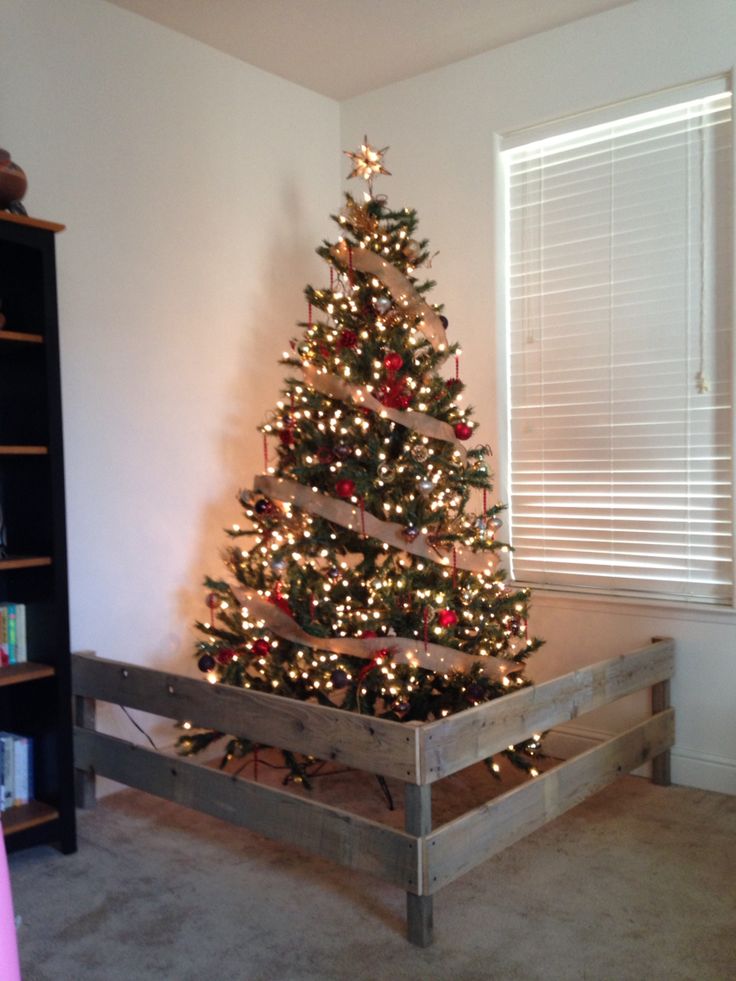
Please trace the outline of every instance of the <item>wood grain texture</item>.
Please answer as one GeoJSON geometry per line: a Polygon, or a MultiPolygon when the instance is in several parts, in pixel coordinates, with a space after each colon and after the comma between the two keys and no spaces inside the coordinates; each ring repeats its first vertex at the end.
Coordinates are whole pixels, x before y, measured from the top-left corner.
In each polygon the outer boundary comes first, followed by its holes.
{"type": "MultiPolygon", "coordinates": [[[[75,798],[76,806],[82,809],[93,809],[96,804],[96,776],[93,768],[82,769],[75,759],[75,798]]],[[[74,695],[74,719],[76,726],[93,731],[96,725],[96,703],[95,699],[74,695]]]]}
{"type": "MultiPolygon", "coordinates": [[[[651,778],[653,783],[663,786],[671,786],[671,754],[669,749],[652,759],[652,767],[651,778]]],[[[667,710],[670,706],[670,680],[665,680],[652,686],[651,693],[651,703],[652,713],[656,714],[667,710]]]]}
{"type": "Polygon", "coordinates": [[[264,744],[292,750],[385,776],[389,776],[413,783],[417,782],[417,728],[284,697],[221,685],[211,685],[205,681],[76,653],[72,658],[73,691],[77,695],[114,703],[174,719],[191,722],[195,727],[210,728],[230,735],[244,737],[264,744]]]}
{"type": "MultiPolygon", "coordinates": [[[[428,784],[419,786],[409,784],[405,786],[405,831],[418,839],[418,857],[419,865],[418,872],[420,888],[425,878],[422,865],[425,853],[423,838],[432,831],[432,805],[431,801],[432,787],[428,784]]],[[[407,939],[414,945],[420,947],[429,947],[433,941],[433,897],[429,895],[420,895],[408,890],[406,898],[407,924],[407,939]]]]}
{"type": "Polygon", "coordinates": [[[74,736],[76,764],[124,784],[225,820],[275,840],[287,842],[352,869],[368,872],[405,890],[416,890],[418,886],[418,843],[412,836],[342,810],[218,771],[197,763],[165,755],[111,736],[76,727],[74,736]]]}
{"type": "Polygon", "coordinates": [[[674,742],[674,712],[670,708],[538,777],[444,825],[426,838],[425,875],[423,890],[432,893],[574,806],[612,781],[621,774],[635,769],[669,748],[674,742]]]}
{"type": "Polygon", "coordinates": [[[0,669],[0,687],[8,686],[41,679],[54,676],[56,672],[55,668],[49,665],[32,662],[23,662],[25,663],[9,665],[0,669]]]}
{"type": "Polygon", "coordinates": [[[420,782],[431,782],[471,765],[531,736],[641,689],[651,686],[672,676],[674,668],[674,642],[665,638],[638,650],[570,673],[419,728],[420,782]]]}

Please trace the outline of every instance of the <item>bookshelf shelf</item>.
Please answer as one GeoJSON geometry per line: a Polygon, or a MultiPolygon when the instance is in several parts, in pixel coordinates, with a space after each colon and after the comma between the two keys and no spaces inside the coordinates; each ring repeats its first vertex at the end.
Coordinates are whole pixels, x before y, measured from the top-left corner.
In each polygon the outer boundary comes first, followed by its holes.
{"type": "Polygon", "coordinates": [[[0,456],[4,455],[13,456],[19,455],[22,456],[39,456],[48,454],[48,447],[44,446],[22,445],[0,445],[0,456]]]}
{"type": "Polygon", "coordinates": [[[0,559],[0,571],[5,571],[34,568],[51,565],[52,561],[51,557],[46,556],[28,557],[11,556],[6,558],[0,559]]]}
{"type": "Polygon", "coordinates": [[[58,819],[60,815],[58,810],[52,806],[41,801],[34,800],[26,804],[18,805],[8,809],[0,814],[3,832],[6,838],[18,833],[37,826],[47,824],[58,819]]]}
{"type": "Polygon", "coordinates": [[[9,665],[0,669],[0,687],[19,684],[26,682],[54,676],[56,672],[53,666],[39,663],[25,662],[27,663],[9,665]]]}
{"type": "Polygon", "coordinates": [[[15,662],[0,668],[0,730],[6,768],[12,753],[13,767],[4,783],[21,797],[32,796],[32,802],[3,811],[2,820],[9,850],[55,842],[65,854],[76,850],[72,738],[70,653],[62,417],[56,275],[56,234],[64,228],[57,223],[0,212],[0,300],[4,323],[0,331],[0,524],[3,552],[0,562],[0,641],[4,660],[15,662]],[[26,662],[27,652],[46,663],[26,662]],[[24,773],[32,774],[32,787],[25,780],[24,773]]]}
{"type": "Polygon", "coordinates": [[[42,334],[19,331],[4,330],[0,330],[0,342],[14,342],[36,344],[43,344],[44,339],[42,334]]]}

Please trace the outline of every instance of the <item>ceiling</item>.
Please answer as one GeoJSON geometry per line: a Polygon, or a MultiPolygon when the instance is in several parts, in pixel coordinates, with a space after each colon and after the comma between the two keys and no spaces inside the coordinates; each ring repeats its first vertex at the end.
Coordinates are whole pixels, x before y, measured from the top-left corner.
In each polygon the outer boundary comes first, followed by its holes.
{"type": "Polygon", "coordinates": [[[626,4],[633,0],[206,0],[107,0],[255,66],[340,101],[599,12],[626,4]]]}

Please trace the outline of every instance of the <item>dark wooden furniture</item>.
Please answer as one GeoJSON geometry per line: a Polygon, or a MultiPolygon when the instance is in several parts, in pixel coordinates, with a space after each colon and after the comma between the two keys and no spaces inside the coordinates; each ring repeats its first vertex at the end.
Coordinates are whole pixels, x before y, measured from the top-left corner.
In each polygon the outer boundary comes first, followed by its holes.
{"type": "Polygon", "coordinates": [[[54,841],[66,853],[76,850],[71,722],[70,663],[63,454],[55,261],[55,234],[65,226],[0,212],[0,309],[5,321],[0,328],[0,504],[5,523],[6,549],[0,553],[0,601],[26,604],[28,663],[0,668],[0,728],[33,738],[35,800],[2,813],[2,826],[8,850],[54,841]]]}

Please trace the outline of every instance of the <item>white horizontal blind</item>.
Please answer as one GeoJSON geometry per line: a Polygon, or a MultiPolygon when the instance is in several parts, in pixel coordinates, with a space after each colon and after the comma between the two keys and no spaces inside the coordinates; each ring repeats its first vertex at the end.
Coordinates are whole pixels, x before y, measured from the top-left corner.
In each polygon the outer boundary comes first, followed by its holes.
{"type": "Polygon", "coordinates": [[[522,582],[728,603],[732,602],[732,475],[731,95],[725,92],[510,149],[503,154],[507,181],[508,230],[509,488],[514,577],[522,582]]]}

